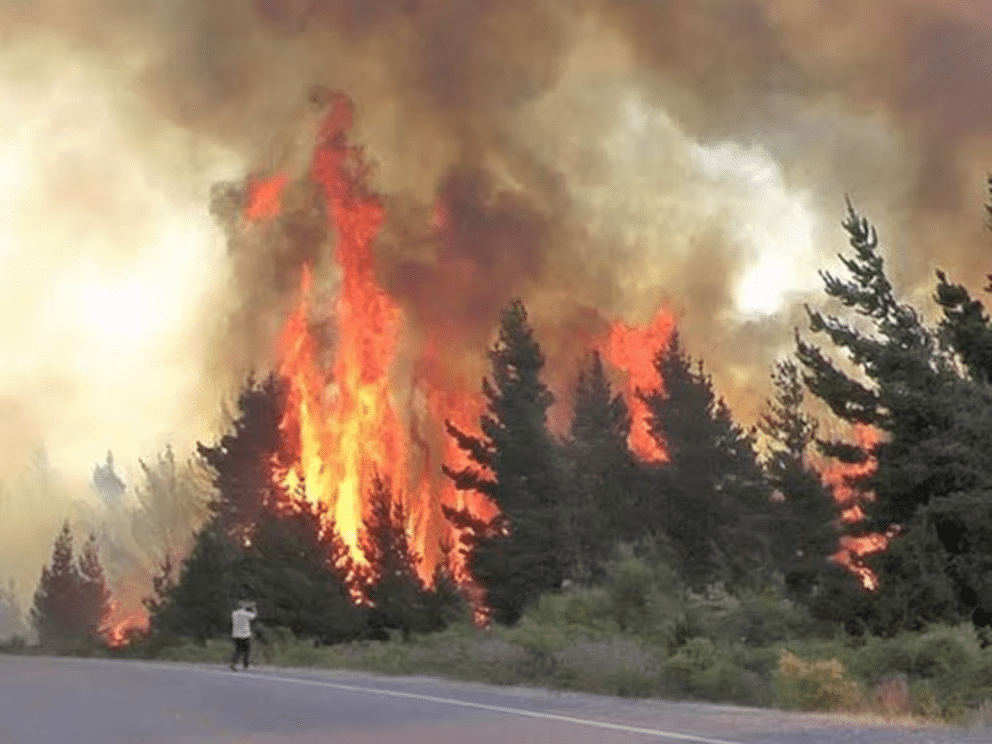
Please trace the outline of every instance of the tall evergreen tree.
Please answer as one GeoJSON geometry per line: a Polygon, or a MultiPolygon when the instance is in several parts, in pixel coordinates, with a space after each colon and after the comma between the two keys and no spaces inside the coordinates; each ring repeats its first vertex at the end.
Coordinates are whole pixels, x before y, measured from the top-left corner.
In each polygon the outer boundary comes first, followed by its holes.
{"type": "Polygon", "coordinates": [[[808,461],[809,449],[814,445],[818,424],[804,409],[804,389],[798,366],[792,359],[778,362],[772,375],[774,393],[759,421],[758,428],[765,436],[766,452],[762,465],[768,481],[776,489],[766,524],[776,568],[783,574],[788,593],[796,598],[808,598],[816,587],[825,570],[828,557],[836,550],[838,534],[833,524],[839,515],[831,494],[823,485],[818,474],[808,461]]]}
{"type": "MultiPolygon", "coordinates": [[[[978,514],[988,513],[987,498],[980,494],[989,487],[991,434],[986,422],[992,413],[992,397],[987,387],[962,378],[916,310],[899,299],[886,273],[875,230],[849,204],[845,223],[854,254],[840,257],[851,278],[844,280],[821,271],[827,293],[862,318],[858,325],[808,309],[812,333],[823,334],[855,367],[851,374],[811,343],[797,339],[798,357],[805,369],[804,379],[811,392],[825,402],[840,419],[851,424],[868,424],[880,432],[879,441],[868,449],[839,442],[820,442],[824,453],[849,462],[863,462],[870,456],[878,462],[875,471],[851,484],[870,496],[860,503],[866,519],[847,528],[852,535],[890,531],[899,533],[886,552],[864,560],[879,574],[882,588],[862,612],[870,629],[886,633],[936,620],[957,618],[971,598],[953,574],[955,551],[975,556],[974,547],[956,545],[958,534],[951,524],[973,522],[978,514]]],[[[937,298],[970,328],[976,317],[975,308],[962,305],[943,279],[937,298]]],[[[980,355],[963,354],[965,366],[980,365],[980,355]]]]}
{"type": "Polygon", "coordinates": [[[432,630],[426,627],[428,599],[429,593],[419,578],[416,568],[422,559],[411,546],[406,529],[406,517],[401,500],[395,497],[388,485],[381,477],[375,477],[370,497],[370,508],[358,541],[369,566],[366,581],[366,595],[371,604],[370,623],[373,631],[391,629],[400,630],[406,640],[414,630],[432,630]]]}
{"type": "Polygon", "coordinates": [[[210,447],[198,442],[197,450],[204,463],[213,472],[213,480],[218,496],[211,505],[211,509],[219,518],[219,525],[233,540],[242,541],[269,505],[277,504],[286,497],[272,479],[272,464],[282,452],[283,435],[280,429],[286,394],[286,387],[282,380],[273,375],[259,383],[249,377],[237,400],[237,413],[231,424],[231,431],[223,436],[217,444],[210,447]]]}
{"type": "Polygon", "coordinates": [[[79,576],[73,553],[73,539],[68,520],[63,525],[54,545],[50,565],[44,567],[35,595],[31,616],[32,623],[43,646],[56,646],[81,641],[85,635],[76,611],[78,596],[79,576]]]}
{"type": "Polygon", "coordinates": [[[203,643],[209,638],[227,634],[230,629],[230,616],[234,603],[240,599],[235,572],[237,551],[221,527],[219,519],[214,517],[197,534],[192,551],[183,563],[175,582],[171,578],[172,563],[167,563],[162,574],[156,581],[156,596],[145,602],[149,610],[152,637],[164,639],[189,637],[203,643]]]}
{"type": "Polygon", "coordinates": [[[35,595],[31,618],[42,645],[53,647],[74,646],[101,642],[101,634],[111,609],[111,598],[99,560],[95,537],[91,536],[84,546],[77,563],[73,551],[73,536],[67,520],[55,541],[50,565],[44,567],[35,595]]]}
{"type": "Polygon", "coordinates": [[[640,469],[628,446],[631,418],[622,395],[613,393],[599,353],[594,353],[587,369],[581,370],[575,391],[570,435],[565,448],[569,478],[566,490],[571,570],[575,578],[588,580],[600,577],[605,563],[617,541],[630,542],[642,537],[658,524],[657,515],[648,514],[641,496],[644,491],[640,469]]]}
{"type": "Polygon", "coordinates": [[[126,491],[126,486],[116,471],[112,451],[108,451],[107,457],[104,464],[95,466],[92,478],[92,485],[110,508],[118,507],[126,491]]]}
{"type": "Polygon", "coordinates": [[[487,412],[480,418],[481,436],[472,436],[449,424],[448,431],[475,465],[457,471],[445,466],[445,472],[459,489],[478,491],[493,501],[501,512],[491,524],[481,524],[468,513],[445,509],[447,517],[467,530],[469,565],[473,575],[486,592],[486,601],[496,622],[512,624],[518,620],[526,606],[547,590],[560,587],[566,572],[561,524],[562,509],[558,455],[547,425],[547,411],[554,399],[540,377],[545,361],[528,320],[524,305],[517,300],[502,312],[498,339],[489,354],[493,378],[483,380],[483,392],[487,402],[487,412]]]}
{"type": "Polygon", "coordinates": [[[214,446],[198,445],[198,450],[212,476],[217,493],[210,506],[211,516],[195,536],[193,549],[176,576],[169,556],[156,580],[155,595],[148,599],[154,637],[187,636],[202,640],[229,632],[230,613],[237,600],[248,597],[257,600],[262,623],[284,627],[296,634],[326,642],[355,638],[364,631],[365,613],[354,607],[346,583],[355,579],[350,557],[325,507],[309,503],[304,489],[290,495],[274,483],[272,468],[282,455],[282,435],[279,429],[285,390],[281,381],[271,377],[259,385],[250,379],[239,397],[238,410],[230,431],[214,446]]]}
{"type": "MultiPolygon", "coordinates": [[[[951,283],[943,271],[937,270],[938,283],[934,298],[943,311],[943,319],[940,325],[940,337],[961,359],[968,377],[974,381],[992,384],[992,324],[981,301],[974,299],[963,285],[951,283]]],[[[992,292],[992,275],[988,275],[990,284],[985,288],[985,292],[992,292]]]]}
{"type": "Polygon", "coordinates": [[[659,351],[654,363],[665,388],[640,393],[649,410],[649,432],[668,454],[669,462],[657,474],[657,489],[667,495],[665,514],[666,533],[681,562],[681,572],[691,585],[697,586],[716,580],[738,582],[756,578],[758,568],[767,564],[767,548],[753,524],[753,517],[766,506],[769,491],[757,466],[753,445],[753,435],[734,422],[730,410],[717,395],[710,377],[704,373],[701,363],[694,365],[675,333],[668,348],[659,351]]]}
{"type": "Polygon", "coordinates": [[[255,598],[260,609],[260,621],[289,629],[296,635],[328,643],[354,639],[364,634],[367,613],[355,605],[347,582],[358,582],[349,550],[341,538],[325,505],[311,503],[302,490],[276,511],[268,509],[254,528],[247,547],[240,550],[232,571],[238,595],[255,598]]]}
{"type": "Polygon", "coordinates": [[[81,551],[78,562],[79,589],[78,610],[82,617],[87,638],[90,642],[99,642],[112,610],[111,593],[108,587],[104,571],[100,561],[96,535],[91,533],[81,551]]]}

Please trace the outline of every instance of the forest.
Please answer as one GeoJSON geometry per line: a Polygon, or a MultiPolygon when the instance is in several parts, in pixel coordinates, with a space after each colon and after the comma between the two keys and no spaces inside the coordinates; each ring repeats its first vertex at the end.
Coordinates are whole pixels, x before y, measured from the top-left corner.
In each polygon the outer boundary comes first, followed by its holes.
{"type": "Polygon", "coordinates": [[[554,398],[544,379],[544,356],[521,301],[503,310],[482,389],[487,409],[472,430],[446,425],[468,465],[445,464],[444,473],[459,490],[483,495],[499,508],[489,521],[466,509],[444,509],[461,538],[444,549],[460,556],[471,578],[460,576],[443,560],[431,577],[423,577],[396,485],[376,477],[359,541],[365,561],[356,563],[325,509],[308,501],[304,483],[291,494],[273,484],[269,465],[278,455],[286,386],[277,375],[245,381],[226,435],[198,446],[194,461],[212,480],[212,496],[184,554],[163,556],[146,605],[150,623],[116,650],[100,650],[111,599],[92,537],[74,559],[68,523],[59,536],[37,589],[30,619],[43,646],[74,653],[111,653],[162,658],[222,659],[233,606],[245,596],[258,603],[260,654],[271,662],[351,666],[611,692],[827,709],[876,709],[949,718],[990,709],[992,680],[992,321],[982,300],[941,270],[935,273],[931,306],[915,307],[902,298],[887,273],[884,252],[873,226],[848,203],[840,273],[821,272],[826,305],[843,308],[837,315],[807,306],[807,327],[797,329],[794,350],[770,371],[774,391],[756,427],[740,425],[701,361],[675,336],[653,351],[659,386],[636,391],[648,411],[647,428],[665,458],[646,462],[629,447],[632,414],[600,355],[593,353],[573,386],[568,431],[552,432],[547,415],[554,398]]]}

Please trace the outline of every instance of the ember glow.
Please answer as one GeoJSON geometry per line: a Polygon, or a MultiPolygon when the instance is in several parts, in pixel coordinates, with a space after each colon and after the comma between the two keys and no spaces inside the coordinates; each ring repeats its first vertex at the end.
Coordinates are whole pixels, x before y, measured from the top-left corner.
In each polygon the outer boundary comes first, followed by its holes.
{"type": "MultiPolygon", "coordinates": [[[[836,461],[823,466],[820,471],[821,481],[831,489],[835,500],[842,510],[839,521],[843,525],[853,525],[865,518],[860,502],[873,500],[875,494],[858,491],[854,484],[873,473],[877,467],[877,459],[869,456],[863,463],[845,463],[836,461]]],[[[832,556],[832,560],[848,569],[857,576],[865,589],[873,591],[879,587],[878,576],[860,561],[863,557],[885,551],[894,533],[890,531],[884,534],[872,533],[859,537],[841,536],[839,548],[832,556]]],[[[869,453],[881,440],[881,434],[871,426],[857,425],[854,429],[855,443],[869,453]]]]}

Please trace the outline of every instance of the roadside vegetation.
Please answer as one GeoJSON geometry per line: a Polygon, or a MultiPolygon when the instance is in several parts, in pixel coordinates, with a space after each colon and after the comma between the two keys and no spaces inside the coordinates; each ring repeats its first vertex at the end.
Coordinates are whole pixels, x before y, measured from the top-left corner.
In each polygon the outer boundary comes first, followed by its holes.
{"type": "Polygon", "coordinates": [[[676,334],[655,350],[656,387],[633,393],[647,411],[647,420],[633,421],[631,400],[615,391],[606,362],[594,353],[575,383],[569,431],[553,435],[546,418],[554,397],[542,380],[544,357],[520,302],[504,310],[483,391],[487,405],[476,434],[447,425],[468,466],[443,471],[459,489],[483,495],[500,508],[487,522],[467,509],[444,512],[462,540],[447,547],[465,561],[488,610],[489,627],[479,629],[446,561],[428,583],[420,579],[395,485],[375,479],[360,543],[369,565],[354,563],[325,511],[275,485],[271,468],[286,464],[280,428],[286,388],[275,377],[245,385],[228,435],[197,450],[215,494],[186,556],[166,556],[147,603],[151,627],[112,653],[92,641],[105,604],[95,603],[86,623],[62,622],[80,603],[62,601],[54,575],[100,576],[93,546],[77,571],[61,537],[39,587],[32,620],[49,649],[188,661],[225,661],[230,610],[240,597],[251,596],[262,609],[255,655],[260,663],[352,669],[550,687],[634,697],[662,697],[992,725],[992,323],[981,301],[938,271],[930,326],[924,312],[903,301],[890,281],[874,230],[850,205],[844,224],[852,251],[841,257],[846,275],[823,274],[826,295],[848,315],[831,316],[809,308],[809,339],[797,333],[796,352],[772,371],[775,392],[755,429],[744,429],[676,334]],[[630,448],[634,425],[646,426],[655,454],[630,448]],[[85,644],[60,648],[60,630],[85,644]]]}

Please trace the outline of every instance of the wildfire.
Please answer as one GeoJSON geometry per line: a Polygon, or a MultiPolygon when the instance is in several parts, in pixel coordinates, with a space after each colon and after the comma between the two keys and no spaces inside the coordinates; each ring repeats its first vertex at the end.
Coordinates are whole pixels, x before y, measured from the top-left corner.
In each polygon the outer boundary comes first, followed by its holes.
{"type": "MultiPolygon", "coordinates": [[[[312,270],[303,271],[298,307],[286,321],[278,342],[278,373],[288,382],[288,401],[281,426],[285,446],[273,476],[290,493],[302,487],[308,499],[325,504],[356,565],[368,565],[358,542],[374,477],[379,476],[403,503],[408,537],[421,560],[416,568],[425,584],[429,584],[442,557],[442,544],[458,544],[441,512],[440,504],[477,509],[483,517],[496,509],[481,498],[476,502],[440,478],[440,462],[455,462],[461,453],[445,436],[440,447],[420,431],[424,426],[439,430],[446,419],[471,430],[481,409],[480,395],[443,385],[434,346],[426,343],[411,383],[426,400],[426,425],[411,413],[403,419],[394,399],[393,368],[403,324],[402,311],[376,280],[373,244],[386,215],[379,197],[367,189],[361,150],[347,141],[352,115],[350,100],[333,98],[319,130],[308,178],[318,188],[335,240],[334,260],[340,273],[340,284],[333,307],[334,335],[333,361],[325,369],[318,359],[318,345],[310,330],[312,270]]],[[[250,222],[279,218],[281,193],[289,181],[280,173],[268,178],[250,181],[245,217],[250,222]]],[[[448,556],[454,576],[465,587],[471,582],[461,554],[452,550],[448,556]]]]}
{"type": "MultiPolygon", "coordinates": [[[[846,525],[854,524],[865,518],[860,502],[873,500],[875,494],[859,492],[853,484],[873,473],[877,466],[877,460],[870,456],[861,463],[831,462],[820,470],[821,481],[831,489],[835,500],[841,508],[840,523],[846,525]]],[[[865,590],[874,591],[879,584],[877,575],[860,561],[863,557],[885,551],[895,532],[891,530],[883,534],[873,533],[858,537],[842,536],[838,551],[830,558],[857,575],[865,590]]],[[[869,453],[881,440],[881,434],[874,428],[864,425],[855,425],[854,434],[857,445],[869,453]]]]}
{"type": "Polygon", "coordinates": [[[149,622],[147,615],[141,612],[133,611],[120,612],[119,608],[115,607],[108,622],[101,632],[108,647],[115,649],[124,647],[129,643],[132,635],[148,630],[149,622]]]}
{"type": "Polygon", "coordinates": [[[648,421],[649,411],[637,392],[663,388],[663,383],[658,374],[654,364],[658,352],[668,346],[675,331],[675,317],[668,308],[664,307],[657,311],[651,322],[644,326],[630,326],[618,321],[612,324],[603,351],[605,359],[624,375],[624,396],[628,403],[631,416],[631,428],[628,440],[632,451],[646,462],[666,462],[669,456],[650,433],[648,421]]]}

